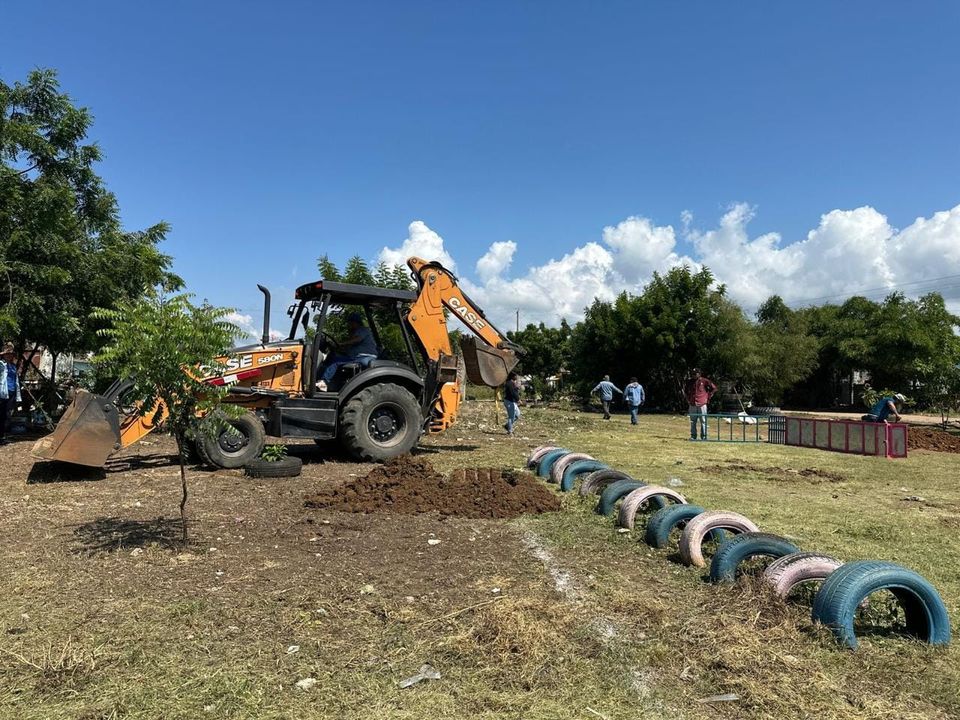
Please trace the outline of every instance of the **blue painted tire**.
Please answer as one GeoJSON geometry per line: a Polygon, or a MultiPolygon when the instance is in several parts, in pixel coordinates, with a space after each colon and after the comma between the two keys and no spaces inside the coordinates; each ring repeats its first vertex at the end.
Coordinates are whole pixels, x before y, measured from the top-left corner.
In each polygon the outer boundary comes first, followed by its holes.
{"type": "Polygon", "coordinates": [[[787,555],[800,552],[799,548],[788,540],[780,536],[768,533],[754,532],[748,532],[741,534],[722,544],[712,558],[710,569],[710,581],[714,583],[729,582],[735,580],[740,563],[752,557],[767,556],[775,559],[787,555]]]}
{"type": "MultiPolygon", "coordinates": [[[[655,548],[663,548],[668,546],[670,533],[676,528],[683,525],[689,520],[706,511],[703,507],[687,504],[670,504],[654,513],[648,520],[644,539],[647,544],[655,548]]],[[[722,543],[726,537],[726,533],[720,529],[710,531],[706,539],[711,540],[718,544],[722,543]]]]}
{"type": "MultiPolygon", "coordinates": [[[[635,480],[621,480],[613,483],[605,488],[600,497],[597,507],[597,513],[606,516],[612,515],[617,502],[625,496],[637,488],[646,486],[647,483],[635,480]]],[[[661,496],[655,496],[650,499],[651,504],[661,507],[666,506],[666,502],[661,496]]]]}
{"type": "Polygon", "coordinates": [[[540,477],[548,477],[553,464],[561,457],[572,452],[569,450],[561,448],[547,452],[540,459],[537,465],[537,475],[540,477]]]}
{"type": "Polygon", "coordinates": [[[573,487],[577,476],[587,473],[609,468],[606,464],[592,459],[590,460],[580,460],[572,462],[564,471],[561,481],[560,486],[561,491],[570,491],[573,487]]]}
{"type": "Polygon", "coordinates": [[[868,595],[879,590],[888,590],[896,597],[905,613],[908,632],[934,645],[948,645],[951,637],[950,621],[944,604],[938,592],[927,580],[917,573],[894,563],[878,561],[856,561],[843,565],[831,573],[824,581],[814,600],[812,615],[813,620],[830,627],[838,641],[854,650],[858,644],[854,629],[854,621],[857,609],[868,595]]]}

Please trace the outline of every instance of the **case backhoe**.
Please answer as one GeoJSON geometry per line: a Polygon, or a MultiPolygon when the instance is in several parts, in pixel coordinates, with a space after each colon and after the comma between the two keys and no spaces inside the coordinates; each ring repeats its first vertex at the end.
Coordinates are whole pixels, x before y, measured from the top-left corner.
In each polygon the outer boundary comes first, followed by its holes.
{"type": "MultiPolygon", "coordinates": [[[[440,264],[413,257],[408,260],[417,291],[387,289],[320,280],[299,287],[289,311],[291,331],[285,340],[269,341],[270,292],[258,285],[264,296],[264,328],[260,343],[236,348],[215,369],[197,369],[210,385],[228,386],[225,401],[246,409],[215,437],[204,437],[196,443],[199,456],[210,465],[228,468],[241,467],[261,453],[267,436],[311,439],[321,442],[338,439],[357,460],[380,461],[411,451],[423,433],[441,433],[455,422],[463,395],[461,362],[454,352],[447,326],[447,315],[457,317],[474,335],[461,338],[462,368],[472,383],[494,387],[502,384],[523,350],[509,341],[459,287],[456,277],[440,264]],[[362,312],[378,346],[382,348],[381,330],[386,318],[399,326],[403,349],[402,356],[353,362],[340,366],[326,390],[317,389],[324,360],[334,348],[327,321],[348,307],[362,312]]],[[[103,396],[80,391],[52,434],[36,442],[32,453],[38,458],[101,467],[111,454],[138,441],[163,421],[163,407],[146,412],[123,404],[123,394],[133,383],[119,380],[103,396]]]]}

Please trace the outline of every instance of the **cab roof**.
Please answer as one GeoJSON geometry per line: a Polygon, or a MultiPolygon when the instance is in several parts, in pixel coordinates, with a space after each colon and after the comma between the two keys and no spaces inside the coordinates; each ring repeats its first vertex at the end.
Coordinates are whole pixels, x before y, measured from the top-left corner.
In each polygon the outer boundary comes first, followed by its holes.
{"type": "Polygon", "coordinates": [[[338,304],[353,304],[357,305],[378,304],[392,304],[398,302],[414,302],[418,295],[412,291],[380,288],[361,285],[321,280],[300,286],[295,292],[295,298],[299,300],[320,300],[323,295],[330,295],[331,303],[338,304]]]}

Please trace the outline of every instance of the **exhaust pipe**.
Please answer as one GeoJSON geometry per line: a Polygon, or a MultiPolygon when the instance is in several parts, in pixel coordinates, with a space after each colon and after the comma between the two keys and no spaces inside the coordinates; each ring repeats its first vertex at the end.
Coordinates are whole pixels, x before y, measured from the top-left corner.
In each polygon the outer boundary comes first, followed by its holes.
{"type": "Polygon", "coordinates": [[[270,291],[262,285],[258,284],[257,287],[264,295],[263,327],[261,340],[263,345],[269,344],[270,339],[270,332],[269,334],[270,324],[271,296],[270,291]]]}

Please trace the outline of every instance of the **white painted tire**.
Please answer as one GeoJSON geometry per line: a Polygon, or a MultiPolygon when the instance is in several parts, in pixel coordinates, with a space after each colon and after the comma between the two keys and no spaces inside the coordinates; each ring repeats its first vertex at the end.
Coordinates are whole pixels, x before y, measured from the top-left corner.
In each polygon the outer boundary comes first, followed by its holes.
{"type": "Polygon", "coordinates": [[[679,543],[679,551],[683,564],[698,567],[706,567],[706,562],[702,553],[702,544],[706,535],[715,529],[727,530],[737,534],[745,532],[758,532],[759,528],[751,520],[740,514],[728,511],[710,511],[701,514],[691,519],[684,528],[679,543]]]}
{"type": "Polygon", "coordinates": [[[801,552],[790,554],[777,559],[766,568],[763,574],[763,579],[779,597],[786,599],[794,587],[800,583],[813,580],[824,580],[843,563],[836,558],[816,552],[801,552]]]}
{"type": "Polygon", "coordinates": [[[526,463],[527,468],[534,468],[537,464],[542,456],[551,450],[560,449],[559,447],[555,446],[543,445],[545,446],[540,446],[531,451],[527,458],[526,463]]]}
{"type": "Polygon", "coordinates": [[[605,487],[619,480],[635,480],[628,474],[618,470],[608,468],[593,472],[586,476],[580,485],[579,494],[585,496],[600,494],[605,487]]]}
{"type": "Polygon", "coordinates": [[[619,510],[617,526],[633,530],[636,516],[641,506],[655,496],[666,497],[678,504],[688,504],[684,497],[672,489],[660,486],[652,486],[648,485],[631,491],[624,499],[619,510]]]}
{"type": "Polygon", "coordinates": [[[549,482],[557,484],[561,483],[563,477],[563,473],[570,464],[579,460],[594,460],[592,456],[582,453],[568,453],[556,461],[552,466],[550,472],[549,482]]]}

